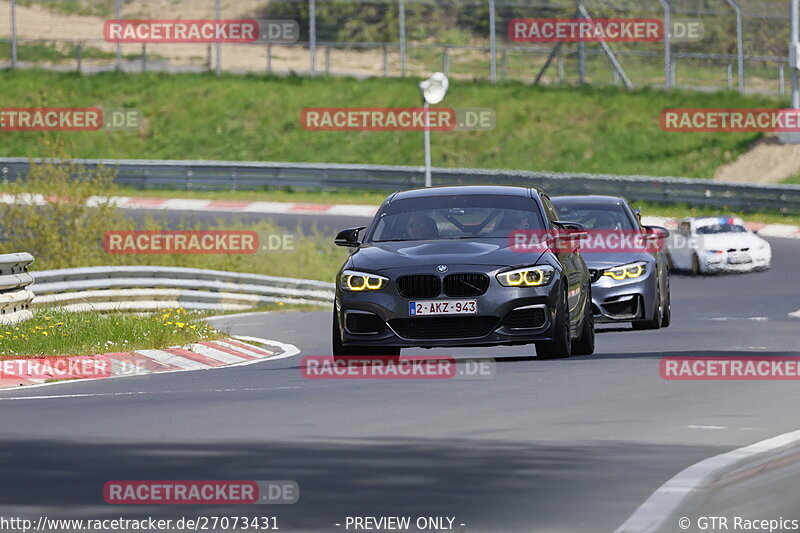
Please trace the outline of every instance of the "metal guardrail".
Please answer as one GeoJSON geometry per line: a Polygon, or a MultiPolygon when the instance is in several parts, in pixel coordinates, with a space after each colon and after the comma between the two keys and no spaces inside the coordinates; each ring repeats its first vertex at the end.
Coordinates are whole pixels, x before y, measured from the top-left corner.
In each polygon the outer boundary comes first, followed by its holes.
{"type": "Polygon", "coordinates": [[[261,305],[278,302],[330,305],[334,297],[334,284],[318,281],[190,268],[147,266],[119,266],[115,267],[93,267],[64,269],[34,272],[32,289],[36,295],[31,305],[35,307],[56,306],[71,311],[148,311],[171,308],[181,308],[199,310],[245,310],[261,305]]]}
{"type": "MultiPolygon", "coordinates": [[[[267,187],[289,187],[315,189],[374,189],[390,191],[424,187],[424,167],[308,163],[154,160],[91,160],[79,159],[73,161],[90,169],[102,165],[116,170],[118,184],[142,189],[167,188],[193,190],[252,190],[267,187]]],[[[684,203],[742,210],[763,209],[800,210],[800,185],[754,185],[675,177],[625,176],[605,174],[565,173],[505,170],[433,168],[433,182],[434,186],[488,184],[534,186],[540,187],[552,195],[585,194],[602,194],[623,195],[634,201],[648,201],[666,203],[684,203]]],[[[2,183],[27,177],[29,160],[21,158],[0,158],[0,179],[2,183]]]]}
{"type": "Polygon", "coordinates": [[[35,261],[30,253],[13,253],[0,255],[0,324],[13,324],[31,317],[31,313],[28,309],[30,303],[34,297],[34,293],[29,290],[29,285],[33,282],[33,278],[27,271],[29,265],[35,261]]]}

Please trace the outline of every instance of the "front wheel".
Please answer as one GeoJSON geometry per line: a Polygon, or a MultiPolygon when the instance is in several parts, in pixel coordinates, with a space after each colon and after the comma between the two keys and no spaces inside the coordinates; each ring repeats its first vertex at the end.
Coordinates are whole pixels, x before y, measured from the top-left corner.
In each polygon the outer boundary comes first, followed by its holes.
{"type": "Polygon", "coordinates": [[[553,329],[553,339],[546,341],[539,341],[535,343],[536,349],[537,359],[546,359],[565,358],[570,356],[572,347],[570,331],[569,316],[566,308],[567,306],[566,294],[564,293],[560,298],[557,307],[556,316],[553,329]]]}
{"type": "Polygon", "coordinates": [[[591,292],[589,292],[589,297],[585,309],[580,336],[572,344],[572,354],[579,355],[590,355],[594,352],[595,346],[595,337],[591,299],[591,292]]]}
{"type": "Polygon", "coordinates": [[[661,296],[660,285],[657,283],[654,297],[655,301],[655,305],[652,318],[648,320],[638,321],[633,322],[632,326],[634,330],[655,330],[660,328],[662,323],[663,317],[661,302],[661,296]]]}
{"type": "Polygon", "coordinates": [[[662,329],[663,328],[669,327],[671,323],[671,297],[669,283],[667,286],[666,302],[664,307],[661,325],[662,329]]]}

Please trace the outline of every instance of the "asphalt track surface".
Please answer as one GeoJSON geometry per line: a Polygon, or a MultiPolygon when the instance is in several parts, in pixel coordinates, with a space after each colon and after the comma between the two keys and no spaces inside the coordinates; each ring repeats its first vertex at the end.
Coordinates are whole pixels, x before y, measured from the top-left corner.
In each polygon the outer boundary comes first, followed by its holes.
{"type": "MultiPolygon", "coordinates": [[[[533,346],[477,349],[404,350],[404,355],[448,354],[458,358],[497,357],[495,377],[442,380],[312,380],[301,377],[301,356],[329,354],[330,312],[263,314],[226,318],[215,323],[235,334],[263,337],[297,345],[302,354],[293,358],[232,368],[0,391],[0,516],[100,518],[153,516],[272,515],[284,531],[344,531],[345,516],[451,516],[462,531],[612,532],[658,487],[679,471],[708,457],[800,428],[796,383],[775,381],[693,382],[664,381],[657,367],[662,356],[800,356],[800,321],[787,315],[800,308],[799,241],[772,239],[773,267],[769,272],[715,277],[672,276],[673,325],[665,330],[636,332],[613,329],[597,335],[597,351],[593,356],[550,361],[532,360],[533,346]],[[203,479],[296,480],[302,492],[298,504],[279,506],[109,506],[103,501],[102,488],[105,481],[127,479],[203,479]]],[[[330,220],[339,227],[350,220],[330,220]]]]}

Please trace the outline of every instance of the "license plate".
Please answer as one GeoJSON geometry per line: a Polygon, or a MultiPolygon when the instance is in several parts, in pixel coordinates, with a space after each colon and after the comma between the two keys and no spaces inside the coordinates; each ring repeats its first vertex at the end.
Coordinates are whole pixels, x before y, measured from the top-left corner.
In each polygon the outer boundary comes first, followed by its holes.
{"type": "Polygon", "coordinates": [[[746,254],[737,254],[735,255],[729,255],[726,261],[730,264],[739,264],[746,263],[750,262],[750,257],[746,254]]]}
{"type": "Polygon", "coordinates": [[[451,315],[476,314],[477,310],[477,300],[472,299],[470,300],[441,300],[413,301],[409,302],[409,315],[414,316],[451,315]]]}

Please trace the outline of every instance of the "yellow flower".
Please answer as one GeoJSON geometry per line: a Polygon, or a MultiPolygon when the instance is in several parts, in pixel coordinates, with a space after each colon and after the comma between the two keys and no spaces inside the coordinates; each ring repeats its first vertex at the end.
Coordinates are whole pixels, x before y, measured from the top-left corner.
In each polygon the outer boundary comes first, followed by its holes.
{"type": "Polygon", "coordinates": [[[46,331],[42,331],[42,335],[44,336],[48,336],[48,332],[46,331]]]}
{"type": "Polygon", "coordinates": [[[180,322],[176,322],[175,324],[178,328],[182,328],[187,324],[180,322]]]}

